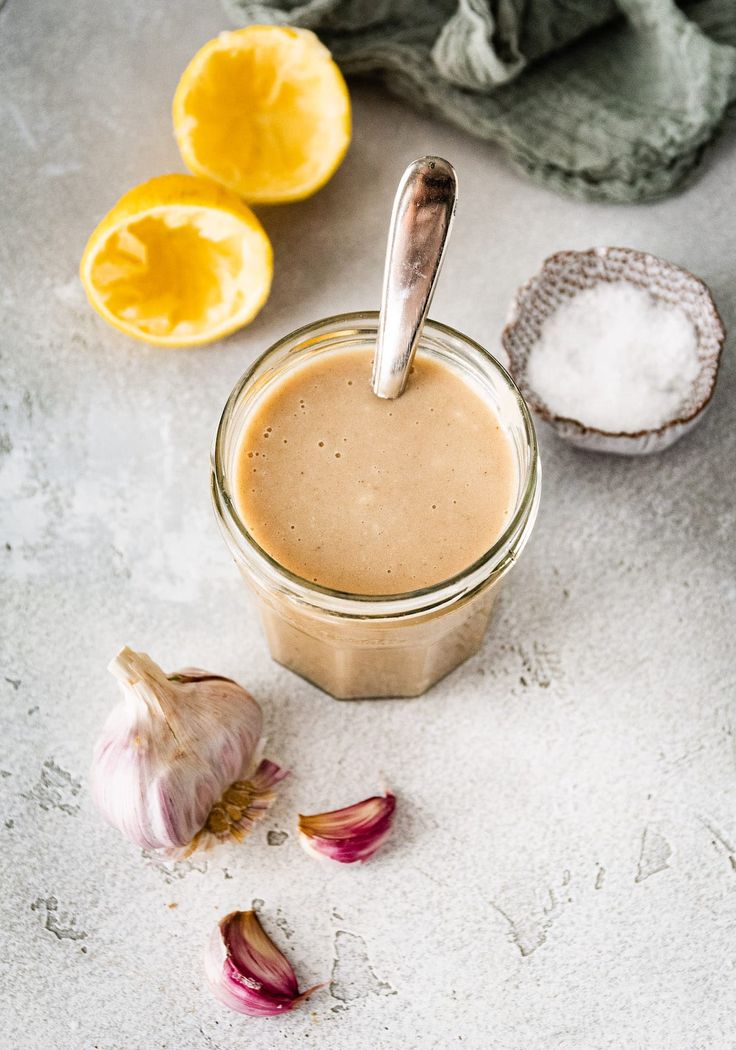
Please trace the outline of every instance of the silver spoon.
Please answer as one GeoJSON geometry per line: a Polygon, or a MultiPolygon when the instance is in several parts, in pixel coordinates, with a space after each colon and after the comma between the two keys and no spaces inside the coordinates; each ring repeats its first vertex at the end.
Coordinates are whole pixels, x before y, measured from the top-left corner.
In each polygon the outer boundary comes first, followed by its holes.
{"type": "Polygon", "coordinates": [[[389,232],[382,296],[372,380],[373,392],[380,398],[395,399],[403,393],[416,348],[435,288],[454,216],[457,194],[457,178],[453,166],[443,158],[428,156],[415,161],[407,167],[400,181],[394,202],[389,232]]]}

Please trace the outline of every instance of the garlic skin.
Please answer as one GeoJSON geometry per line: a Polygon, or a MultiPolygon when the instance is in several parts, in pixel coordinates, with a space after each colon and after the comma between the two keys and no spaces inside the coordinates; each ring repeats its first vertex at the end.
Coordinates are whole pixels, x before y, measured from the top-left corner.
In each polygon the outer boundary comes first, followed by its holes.
{"type": "Polygon", "coordinates": [[[211,829],[205,829],[214,807],[237,782],[243,782],[253,764],[262,731],[262,712],[256,701],[237,682],[197,669],[187,669],[167,676],[147,655],[124,648],[108,667],[119,682],[123,696],[110,713],[92,754],[91,785],[92,798],[108,822],[141,848],[162,850],[173,856],[186,855],[194,849],[225,837],[242,838],[271,802],[274,785],[287,774],[269,762],[267,771],[260,767],[231,806],[228,826],[216,819],[211,829]]]}
{"type": "Polygon", "coordinates": [[[234,1011],[254,1017],[275,1016],[289,1011],[313,992],[325,985],[319,984],[299,993],[297,979],[289,962],[265,933],[254,911],[234,911],[220,921],[214,930],[205,954],[205,972],[210,989],[219,1001],[234,1011]]]}
{"type": "Polygon", "coordinates": [[[207,849],[228,837],[240,842],[251,833],[255,824],[265,816],[276,797],[275,786],[290,774],[268,759],[263,759],[248,780],[235,780],[211,809],[204,825],[181,856],[187,856],[196,849],[202,848],[207,849]]]}
{"type": "Polygon", "coordinates": [[[374,796],[346,808],[310,816],[298,815],[299,840],[306,852],[319,858],[325,857],[340,863],[364,862],[372,857],[387,838],[391,830],[396,803],[395,795],[386,789],[383,796],[374,796]]]}

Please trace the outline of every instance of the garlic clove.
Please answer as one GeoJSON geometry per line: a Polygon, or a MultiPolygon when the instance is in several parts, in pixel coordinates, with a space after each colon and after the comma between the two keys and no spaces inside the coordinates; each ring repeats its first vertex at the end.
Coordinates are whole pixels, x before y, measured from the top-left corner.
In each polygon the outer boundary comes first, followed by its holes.
{"type": "Polygon", "coordinates": [[[387,790],[384,795],[371,797],[363,801],[342,809],[310,816],[298,815],[299,839],[304,849],[310,854],[343,863],[364,862],[374,855],[390,833],[397,798],[387,790]]]}
{"type": "Polygon", "coordinates": [[[91,796],[107,820],[129,839],[143,848],[167,851],[172,855],[190,851],[194,839],[203,831],[213,809],[234,784],[247,783],[248,803],[242,797],[236,814],[232,809],[226,826],[212,818],[216,831],[201,837],[202,845],[230,836],[241,840],[273,799],[273,787],[287,774],[270,763],[247,780],[257,752],[262,730],[262,711],[251,695],[233,680],[191,667],[168,676],[147,655],[124,648],[109,666],[118,681],[123,695],[111,712],[95,747],[91,772],[91,796]]]}
{"type": "Polygon", "coordinates": [[[324,984],[318,984],[300,994],[296,977],[289,962],[265,933],[254,910],[232,912],[220,921],[214,931],[205,954],[205,972],[210,989],[217,999],[232,1010],[251,1016],[265,1017],[287,1012],[324,984]]]}

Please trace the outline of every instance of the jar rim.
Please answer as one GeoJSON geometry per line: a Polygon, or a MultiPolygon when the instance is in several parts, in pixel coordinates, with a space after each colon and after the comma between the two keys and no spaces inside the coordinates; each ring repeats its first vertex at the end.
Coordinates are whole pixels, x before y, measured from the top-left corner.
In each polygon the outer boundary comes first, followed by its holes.
{"type": "Polygon", "coordinates": [[[473,339],[443,323],[427,318],[422,331],[459,341],[493,367],[512,395],[519,409],[529,450],[529,464],[515,511],[500,536],[479,558],[456,574],[430,586],[400,593],[367,595],[337,590],[305,579],[280,564],[256,541],[239,515],[226,483],[224,444],[228,426],[238,401],[256,375],[269,360],[287,347],[313,335],[317,330],[327,339],[331,329],[344,325],[377,327],[379,312],[374,310],[338,314],[311,322],[285,335],[260,354],[235,384],[226,402],[216,430],[212,459],[212,496],[216,514],[229,546],[242,557],[247,551],[255,566],[267,575],[275,575],[294,598],[327,612],[370,618],[432,611],[472,592],[492,578],[499,576],[517,557],[531,530],[538,508],[541,473],[537,437],[530,411],[512,376],[493,355],[473,339]]]}

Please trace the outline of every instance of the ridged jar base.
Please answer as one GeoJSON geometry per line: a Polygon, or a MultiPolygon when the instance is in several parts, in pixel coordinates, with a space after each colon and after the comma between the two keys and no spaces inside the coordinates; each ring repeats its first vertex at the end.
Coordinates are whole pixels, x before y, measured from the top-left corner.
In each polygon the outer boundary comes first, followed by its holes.
{"type": "Polygon", "coordinates": [[[342,622],[335,624],[315,617],[273,597],[258,595],[259,612],[272,658],[339,700],[414,697],[421,695],[476,652],[482,643],[489,621],[497,586],[492,586],[473,596],[456,609],[418,618],[416,622],[342,622]]]}

